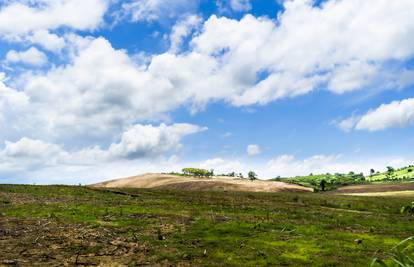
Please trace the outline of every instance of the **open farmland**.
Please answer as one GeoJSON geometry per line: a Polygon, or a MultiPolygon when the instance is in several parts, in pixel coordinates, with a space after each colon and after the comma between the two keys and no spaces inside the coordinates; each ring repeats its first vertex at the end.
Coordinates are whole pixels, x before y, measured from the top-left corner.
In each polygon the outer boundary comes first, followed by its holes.
{"type": "Polygon", "coordinates": [[[25,266],[42,265],[69,265],[134,266],[142,265],[159,266],[261,266],[269,265],[314,266],[368,266],[373,257],[388,258],[388,253],[393,246],[414,233],[413,216],[400,214],[400,207],[408,203],[407,198],[393,197],[361,197],[314,193],[277,193],[227,192],[139,189],[101,189],[76,186],[46,186],[0,185],[0,264],[25,266]]]}

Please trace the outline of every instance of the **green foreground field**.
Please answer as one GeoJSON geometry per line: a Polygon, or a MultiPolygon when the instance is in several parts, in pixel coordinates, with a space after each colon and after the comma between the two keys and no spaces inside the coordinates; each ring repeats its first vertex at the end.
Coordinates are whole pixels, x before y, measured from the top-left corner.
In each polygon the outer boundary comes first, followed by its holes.
{"type": "Polygon", "coordinates": [[[0,185],[0,264],[27,266],[40,265],[68,265],[135,266],[139,265],[164,266],[362,266],[368,266],[374,257],[387,258],[389,250],[400,241],[414,234],[413,217],[399,214],[401,206],[411,202],[409,197],[362,197],[315,193],[254,193],[130,190],[102,191],[89,189],[85,187],[0,185]]]}

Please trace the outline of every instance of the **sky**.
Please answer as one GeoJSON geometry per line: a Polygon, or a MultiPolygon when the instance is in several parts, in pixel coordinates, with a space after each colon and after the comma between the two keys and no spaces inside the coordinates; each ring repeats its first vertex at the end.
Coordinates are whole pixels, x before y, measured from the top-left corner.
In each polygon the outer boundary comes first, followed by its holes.
{"type": "Polygon", "coordinates": [[[263,179],[318,173],[353,172],[369,173],[370,168],[381,171],[388,166],[399,167],[413,163],[414,127],[414,1],[406,0],[123,0],[0,0],[0,183],[85,184],[149,172],[180,171],[184,166],[212,169],[219,173],[255,171],[263,179]]]}

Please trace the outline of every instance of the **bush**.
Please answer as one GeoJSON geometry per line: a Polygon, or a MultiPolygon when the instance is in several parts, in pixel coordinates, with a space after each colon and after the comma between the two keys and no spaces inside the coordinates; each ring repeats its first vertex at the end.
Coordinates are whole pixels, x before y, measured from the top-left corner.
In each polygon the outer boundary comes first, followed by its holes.
{"type": "Polygon", "coordinates": [[[411,204],[406,206],[401,207],[401,211],[400,209],[401,214],[407,214],[405,213],[412,215],[414,215],[414,202],[411,202],[411,204]]]}
{"type": "Polygon", "coordinates": [[[381,266],[386,267],[390,266],[409,267],[413,267],[414,265],[414,254],[412,250],[414,237],[409,237],[398,244],[393,248],[390,254],[390,259],[392,263],[393,264],[388,264],[382,260],[377,258],[374,258],[371,263],[370,267],[377,266],[381,266]]]}

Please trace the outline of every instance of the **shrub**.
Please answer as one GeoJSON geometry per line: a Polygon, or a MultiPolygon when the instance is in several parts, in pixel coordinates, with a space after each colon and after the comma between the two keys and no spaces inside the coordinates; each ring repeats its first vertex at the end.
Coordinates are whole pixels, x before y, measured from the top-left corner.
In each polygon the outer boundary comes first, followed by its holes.
{"type": "Polygon", "coordinates": [[[377,258],[374,258],[371,263],[370,267],[377,266],[381,266],[386,267],[390,266],[409,267],[413,267],[414,265],[414,254],[412,250],[413,242],[414,237],[413,236],[404,240],[398,244],[391,250],[390,257],[392,264],[388,264],[382,260],[377,258]]]}
{"type": "Polygon", "coordinates": [[[401,214],[405,214],[406,213],[412,215],[414,215],[414,201],[409,205],[408,205],[401,207],[401,211],[400,209],[401,214]]]}

